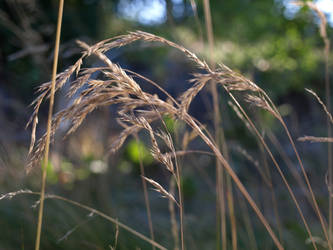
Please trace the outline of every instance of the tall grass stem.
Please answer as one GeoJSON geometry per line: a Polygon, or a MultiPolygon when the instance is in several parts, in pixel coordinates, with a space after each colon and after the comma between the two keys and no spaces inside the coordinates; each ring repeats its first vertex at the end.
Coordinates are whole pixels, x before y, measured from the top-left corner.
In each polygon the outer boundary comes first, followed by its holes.
{"type": "MultiPolygon", "coordinates": [[[[139,152],[138,157],[139,155],[139,161],[140,171],[144,195],[145,205],[147,213],[148,222],[150,234],[152,240],[155,241],[154,234],[153,224],[151,214],[151,210],[149,197],[147,189],[147,184],[143,177],[145,174],[143,162],[142,156],[143,158],[143,153],[139,144],[139,139],[137,133],[135,133],[134,136],[136,140],[136,142],[138,146],[139,152]]],[[[152,249],[154,250],[156,249],[154,245],[152,245],[152,249]]]]}
{"type": "Polygon", "coordinates": [[[232,99],[233,101],[239,109],[255,133],[258,137],[260,141],[269,155],[274,165],[278,171],[290,194],[294,202],[303,222],[308,233],[314,248],[314,249],[318,249],[313,238],[313,236],[299,204],[296,198],[294,193],[291,188],[291,187],[276,160],[268,146],[256,127],[255,126],[252,121],[248,116],[235,97],[228,91],[227,91],[229,95],[232,99]]]}
{"type": "MultiPolygon", "coordinates": [[[[216,207],[217,229],[220,230],[221,236],[221,240],[222,250],[227,250],[227,240],[226,217],[225,199],[224,195],[225,191],[224,184],[224,177],[223,168],[220,166],[221,164],[217,159],[216,164],[216,207]]],[[[213,104],[215,140],[219,149],[221,146],[221,139],[222,141],[222,146],[224,155],[227,159],[227,150],[226,145],[224,139],[224,134],[223,129],[221,125],[221,121],[217,87],[217,83],[212,79],[210,89],[213,99],[213,104]]],[[[204,11],[206,28],[208,44],[209,45],[210,63],[212,70],[215,70],[215,63],[213,58],[214,42],[213,26],[212,21],[211,13],[210,4],[209,0],[204,0],[204,11]]],[[[217,245],[219,245],[219,237],[218,235],[217,240],[217,245]]],[[[233,204],[230,204],[229,208],[233,208],[233,204]]],[[[229,203],[231,202],[229,194],[228,199],[229,203]]],[[[233,213],[230,212],[231,218],[233,213]]],[[[236,234],[232,234],[233,237],[236,234]]],[[[234,243],[234,237],[232,242],[234,243]]],[[[219,235],[219,232],[216,233],[219,235]]]]}
{"type": "Polygon", "coordinates": [[[42,181],[40,199],[40,204],[38,216],[38,221],[36,237],[35,246],[35,250],[40,250],[40,243],[42,228],[43,214],[44,204],[45,192],[46,182],[49,151],[50,138],[51,130],[52,117],[54,102],[55,86],[56,82],[56,78],[58,59],[60,39],[61,27],[63,12],[64,0],[60,0],[59,4],[58,15],[55,46],[54,55],[52,75],[52,84],[50,96],[49,108],[47,125],[46,144],[44,154],[44,159],[42,167],[42,181]]]}

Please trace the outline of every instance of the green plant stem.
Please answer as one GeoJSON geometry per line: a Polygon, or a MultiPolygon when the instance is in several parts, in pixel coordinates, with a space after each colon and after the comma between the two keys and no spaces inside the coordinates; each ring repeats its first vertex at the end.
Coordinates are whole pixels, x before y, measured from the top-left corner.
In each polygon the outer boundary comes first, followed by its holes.
{"type": "Polygon", "coordinates": [[[59,50],[60,36],[63,11],[64,0],[60,0],[58,12],[58,17],[56,35],[55,47],[54,56],[52,76],[52,86],[51,88],[50,99],[48,117],[47,128],[46,141],[44,159],[42,167],[42,181],[40,197],[40,204],[38,216],[38,222],[37,229],[35,246],[35,250],[40,250],[40,243],[42,227],[43,215],[44,202],[47,171],[48,160],[51,129],[52,117],[54,102],[55,86],[56,80],[56,76],[59,50]]]}

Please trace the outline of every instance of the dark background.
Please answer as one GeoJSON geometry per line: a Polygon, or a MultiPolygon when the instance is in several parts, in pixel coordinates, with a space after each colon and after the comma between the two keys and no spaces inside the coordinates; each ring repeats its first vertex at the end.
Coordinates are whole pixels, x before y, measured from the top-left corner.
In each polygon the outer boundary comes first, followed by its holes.
{"type": "MultiPolygon", "coordinates": [[[[216,63],[222,62],[251,79],[264,89],[280,108],[294,137],[307,135],[325,136],[326,116],[314,99],[303,88],[311,88],[324,99],[324,65],[323,42],[319,35],[319,18],[308,8],[298,8],[280,0],[244,0],[222,1],[210,1],[215,43],[213,58],[216,63]]],[[[24,0],[0,0],[0,188],[2,193],[23,189],[39,190],[40,174],[38,168],[26,175],[25,167],[30,139],[30,128],[24,128],[33,110],[29,105],[36,96],[34,92],[40,84],[50,80],[58,5],[58,1],[24,0]]],[[[137,150],[142,147],[146,152],[144,160],[149,176],[167,185],[166,174],[149,155],[149,147],[130,139],[120,152],[106,159],[108,145],[120,130],[114,120],[114,110],[106,108],[93,113],[76,133],[64,142],[59,134],[52,148],[47,192],[59,194],[89,205],[115,217],[139,231],[149,235],[139,174],[137,150]]],[[[202,1],[197,1],[197,20],[190,1],[182,0],[65,0],[58,72],[62,71],[75,62],[81,53],[74,40],[79,39],[91,44],[98,41],[135,30],[147,31],[167,38],[186,47],[208,61],[209,55],[202,1]]],[[[188,249],[214,249],[216,236],[214,186],[214,160],[204,155],[181,158],[184,169],[183,189],[185,198],[185,229],[188,249]]],[[[114,225],[96,216],[87,220],[87,212],[59,201],[47,200],[42,240],[42,249],[107,249],[114,244],[114,225]],[[59,238],[78,225],[77,229],[66,239],[58,243],[59,238]]],[[[108,56],[123,67],[140,73],[159,83],[175,97],[190,86],[188,81],[195,69],[180,53],[168,48],[138,43],[127,47],[108,52],[108,56]]],[[[269,218],[271,210],[266,198],[268,193],[254,167],[235,150],[240,144],[257,159],[261,158],[254,139],[227,105],[226,95],[221,91],[221,104],[226,140],[230,146],[233,159],[233,166],[269,218]]],[[[30,207],[37,198],[23,195],[9,200],[0,200],[0,249],[33,249],[38,212],[30,207]]],[[[327,146],[323,144],[299,143],[299,147],[324,215],[327,211],[327,188],[325,184],[325,175],[327,167],[327,146]]],[[[288,196],[278,176],[274,174],[286,244],[288,249],[300,249],[304,244],[306,233],[288,196]]],[[[157,241],[171,249],[172,243],[167,202],[151,191],[152,212],[157,241]]],[[[191,114],[212,128],[211,95],[205,90],[196,99],[190,109],[191,114]]],[[[288,155],[294,159],[291,149],[282,130],[272,117],[263,112],[258,112],[256,116],[263,130],[273,131],[288,155]]],[[[148,249],[149,245],[120,230],[118,249],[148,249]]],[[[253,226],[259,249],[274,249],[271,241],[258,221],[253,219],[253,226]]],[[[247,234],[241,221],[242,213],[238,211],[239,249],[248,249],[247,234]]],[[[306,215],[311,222],[315,235],[320,235],[319,224],[308,204],[304,203],[306,215]]],[[[38,136],[44,131],[48,105],[41,108],[38,136]]],[[[64,94],[60,92],[56,97],[56,111],[66,105],[64,94]]],[[[98,65],[98,61],[90,60],[85,66],[98,65]]],[[[176,131],[178,125],[171,119],[170,126],[176,131]]],[[[328,36],[332,38],[332,27],[328,25],[328,36]]],[[[235,197],[236,208],[242,204],[235,197]]],[[[201,142],[192,146],[202,148],[201,142]]]]}

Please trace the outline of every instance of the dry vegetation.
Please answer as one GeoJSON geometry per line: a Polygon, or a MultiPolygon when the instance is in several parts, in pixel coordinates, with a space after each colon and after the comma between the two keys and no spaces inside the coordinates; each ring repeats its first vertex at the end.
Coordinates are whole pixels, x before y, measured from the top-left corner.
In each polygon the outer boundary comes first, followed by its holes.
{"type": "MultiPolygon", "coordinates": [[[[180,189],[181,172],[177,163],[176,151],[171,136],[167,131],[165,125],[160,130],[155,125],[157,120],[163,125],[163,116],[167,115],[186,123],[190,129],[206,143],[214,153],[216,158],[226,170],[266,228],[278,248],[283,249],[280,241],[236,174],[217,146],[209,132],[204,130],[201,124],[188,114],[189,107],[193,99],[210,81],[214,81],[228,93],[239,116],[258,137],[280,174],[295,204],[311,239],[313,237],[309,226],[300,206],[299,202],[279,165],[255,125],[234,95],[234,92],[241,92],[241,98],[252,105],[265,110],[275,117],[283,125],[297,156],[297,150],[280,113],[264,91],[251,81],[222,64],[216,70],[212,70],[205,62],[200,60],[196,55],[186,49],[163,38],[140,31],[121,36],[103,41],[91,46],[79,41],[78,43],[84,50],[80,59],[72,66],[62,73],[58,74],[56,84],[56,90],[61,89],[74,73],[76,79],[72,81],[68,97],[74,99],[71,105],[53,116],[51,133],[53,137],[62,122],[67,121],[70,125],[67,135],[73,133],[81,124],[89,113],[102,106],[117,105],[119,123],[124,129],[110,148],[110,152],[114,152],[120,148],[128,136],[138,133],[141,129],[148,132],[151,140],[151,152],[154,158],[164,166],[172,175],[176,183],[179,194],[177,199],[157,182],[146,177],[143,178],[155,187],[157,191],[180,207],[180,216],[182,224],[182,197],[180,189]],[[193,86],[180,95],[177,101],[164,90],[162,91],[169,97],[164,101],[155,94],[144,92],[134,79],[133,75],[112,62],[105,56],[104,52],[113,48],[127,45],[140,40],[146,42],[158,42],[176,48],[182,52],[200,69],[206,73],[195,73],[191,81],[193,86]],[[84,59],[93,55],[104,62],[105,67],[80,69],[84,59]],[[156,137],[160,138],[170,151],[163,154],[156,137]],[[91,74],[99,72],[99,79],[90,80],[91,74]],[[82,92],[82,86],[86,86],[82,92]]],[[[38,119],[38,110],[44,99],[49,98],[52,84],[50,82],[42,85],[39,90],[40,94],[34,103],[35,111],[31,120],[33,128],[32,138],[35,138],[35,130],[38,119]]],[[[42,158],[46,143],[46,134],[35,144],[32,139],[31,151],[31,159],[27,170],[39,164],[42,158]]],[[[299,157],[298,158],[306,185],[305,190],[309,195],[315,210],[321,222],[326,241],[328,237],[325,223],[313,193],[307,174],[299,157]]],[[[315,240],[312,245],[316,248],[315,240]]]]}
{"type": "MultiPolygon", "coordinates": [[[[136,31],[99,42],[91,46],[79,40],[78,44],[83,50],[81,57],[71,66],[55,77],[55,93],[67,84],[71,84],[67,96],[71,104],[53,115],[50,130],[36,141],[36,131],[41,104],[54,96],[52,89],[52,81],[42,84],[38,91],[39,95],[33,103],[34,111],[28,125],[32,126],[31,146],[29,151],[30,159],[27,167],[27,171],[40,165],[49,142],[48,136],[53,140],[62,123],[66,122],[69,126],[66,136],[75,132],[91,112],[105,106],[113,106],[117,111],[117,121],[123,129],[108,150],[111,156],[122,147],[128,137],[133,136],[139,140],[138,134],[145,133],[150,139],[150,152],[154,159],[170,173],[170,186],[165,188],[159,181],[146,177],[142,161],[140,166],[150,231],[149,238],[97,210],[56,195],[46,195],[45,198],[60,199],[99,215],[160,249],[166,249],[154,240],[154,222],[151,218],[150,204],[146,184],[150,185],[165,198],[169,200],[169,210],[171,214],[171,232],[173,236],[175,249],[186,249],[184,222],[184,202],[182,192],[182,166],[177,160],[180,155],[192,153],[200,153],[213,155],[218,163],[217,172],[223,169],[225,177],[218,178],[217,188],[231,180],[253,210],[278,249],[284,249],[283,229],[279,224],[277,202],[271,172],[273,168],[278,172],[303,223],[310,242],[315,250],[323,246],[332,250],[331,223],[327,223],[312,187],[308,174],[291,135],[283,118],[278,109],[264,90],[250,80],[221,63],[217,66],[211,66],[196,55],[182,46],[161,37],[141,31],[136,31]],[[211,83],[224,90],[230,98],[229,104],[248,129],[256,138],[260,149],[271,161],[271,165],[262,166],[247,152],[240,147],[236,150],[254,164],[264,182],[271,192],[276,222],[272,223],[272,219],[268,219],[254,200],[234,169],[227,152],[225,141],[220,138],[223,133],[216,127],[214,132],[207,131],[206,127],[190,115],[189,108],[194,98],[211,83]],[[124,69],[109,59],[105,53],[110,50],[138,42],[149,43],[158,43],[178,50],[196,66],[198,72],[193,72],[191,81],[192,86],[177,97],[172,96],[157,83],[132,71],[124,69]],[[248,111],[247,104],[269,113],[278,121],[288,139],[301,171],[295,171],[296,167],[281,150],[281,156],[287,158],[287,169],[283,169],[263,135],[248,111]],[[322,232],[322,237],[315,236],[310,223],[304,212],[300,197],[295,194],[295,186],[286,176],[286,171],[290,172],[304,193],[320,224],[322,232]],[[186,129],[179,136],[183,138],[181,146],[175,144],[173,137],[168,130],[164,120],[166,116],[186,124],[186,129]],[[187,147],[191,141],[199,137],[212,152],[193,151],[187,147]],[[139,78],[164,93],[163,97],[144,91],[135,79],[139,78]],[[83,68],[85,61],[88,57],[93,57],[101,61],[105,66],[83,68]],[[98,77],[91,78],[93,74],[98,77]]],[[[234,210],[232,196],[227,196],[232,230],[232,248],[237,250],[237,231],[235,218],[232,214],[234,210]]],[[[332,138],[313,137],[308,136],[298,139],[302,141],[309,140],[315,142],[332,142],[332,138]]],[[[324,109],[331,124],[333,120],[330,111],[313,91],[308,90],[317,100],[324,109]]],[[[256,246],[255,239],[250,223],[247,223],[251,247],[256,246]]],[[[40,194],[22,190],[21,191],[4,195],[0,199],[13,197],[18,194],[40,194]]],[[[216,191],[220,210],[224,205],[224,192],[216,191]]],[[[226,240],[226,231],[223,219],[220,223],[221,238],[226,240]]],[[[321,34],[326,42],[325,23],[322,18],[321,34]]],[[[280,145],[274,136],[270,133],[267,137],[276,145],[280,145]]],[[[218,216],[224,216],[227,208],[223,207],[218,216]]],[[[228,192],[232,191],[230,181],[228,192]]],[[[245,215],[245,220],[249,219],[249,215],[245,215]]],[[[227,248],[223,240],[223,249],[227,248]]],[[[219,113],[218,108],[213,111],[219,113]]],[[[325,50],[328,54],[326,45],[325,50]]]]}

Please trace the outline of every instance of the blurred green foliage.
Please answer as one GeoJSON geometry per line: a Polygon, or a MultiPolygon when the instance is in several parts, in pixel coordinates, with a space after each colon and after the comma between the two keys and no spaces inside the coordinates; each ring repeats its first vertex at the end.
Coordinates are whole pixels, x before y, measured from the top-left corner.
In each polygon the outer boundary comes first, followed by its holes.
{"type": "Polygon", "coordinates": [[[187,176],[181,179],[181,188],[183,193],[184,199],[190,199],[194,197],[195,197],[197,190],[196,190],[197,188],[194,179],[191,177],[187,176]]]}
{"type": "Polygon", "coordinates": [[[51,162],[52,161],[49,161],[47,167],[47,180],[50,184],[54,184],[58,182],[58,177],[56,172],[55,171],[54,167],[51,162]]]}
{"type": "MultiPolygon", "coordinates": [[[[322,86],[323,57],[322,50],[323,43],[318,35],[317,18],[308,8],[303,8],[291,15],[289,9],[283,0],[262,0],[256,1],[238,0],[236,1],[211,1],[211,6],[215,39],[214,58],[217,63],[222,62],[250,76],[266,89],[270,90],[272,96],[277,97],[285,94],[289,91],[303,91],[304,86],[322,86]]],[[[162,16],[158,22],[140,22],[140,16],[144,16],[140,11],[146,11],[145,6],[154,6],[155,1],[129,0],[70,0],[65,3],[62,38],[61,68],[71,64],[76,56],[74,40],[78,38],[94,42],[136,29],[144,30],[159,34],[183,44],[204,57],[209,57],[209,51],[206,43],[202,44],[205,39],[205,33],[202,1],[196,1],[201,28],[196,24],[193,11],[189,2],[184,0],[176,1],[172,0],[158,1],[161,6],[162,16]],[[136,17],[127,12],[134,9],[128,6],[137,6],[137,12],[136,17]]],[[[1,42],[0,60],[1,70],[0,74],[4,76],[0,84],[23,100],[31,100],[33,86],[49,79],[56,16],[57,1],[42,1],[34,0],[29,4],[19,1],[15,5],[8,1],[1,1],[0,6],[0,35],[4,38],[1,42]],[[28,49],[45,46],[48,48],[36,53],[28,49]],[[26,54],[13,60],[13,54],[26,51],[26,54]],[[24,11],[26,16],[18,15],[19,11],[24,11]]],[[[150,51],[143,51],[138,55],[142,61],[135,64],[145,62],[147,69],[156,62],[166,60],[165,56],[152,59],[151,55],[145,57],[150,51]]],[[[137,57],[132,52],[128,59],[137,57]]],[[[332,36],[331,27],[328,34],[332,36]]]]}
{"type": "Polygon", "coordinates": [[[165,123],[167,129],[170,134],[176,133],[175,132],[175,131],[177,128],[177,124],[176,122],[172,117],[168,116],[164,116],[163,119],[165,123]]]}
{"type": "Polygon", "coordinates": [[[138,165],[138,163],[139,165],[141,160],[144,165],[148,165],[152,163],[153,162],[153,158],[149,150],[143,142],[134,140],[132,140],[126,145],[126,149],[125,152],[127,156],[128,159],[133,163],[138,165]]]}

